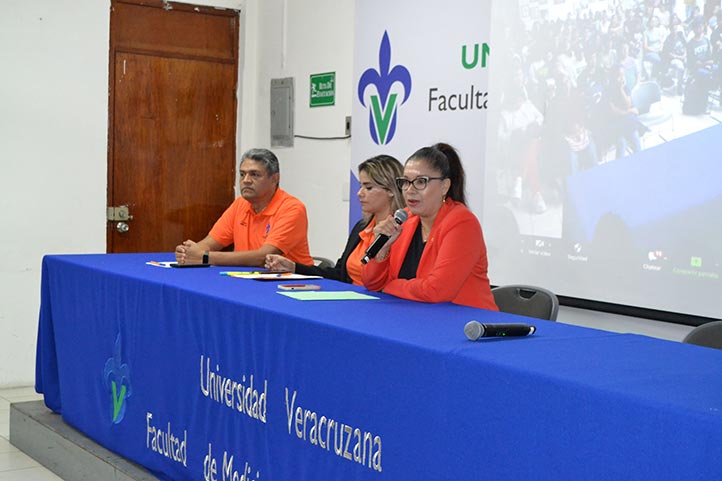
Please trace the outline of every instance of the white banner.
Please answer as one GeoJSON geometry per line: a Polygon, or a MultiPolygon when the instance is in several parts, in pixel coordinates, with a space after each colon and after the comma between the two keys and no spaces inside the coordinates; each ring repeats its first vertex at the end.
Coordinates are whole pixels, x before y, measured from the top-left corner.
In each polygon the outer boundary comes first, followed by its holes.
{"type": "Polygon", "coordinates": [[[354,93],[352,138],[351,225],[361,217],[355,194],[358,184],[356,178],[358,164],[374,155],[383,154],[393,155],[403,163],[414,152],[420,148],[439,142],[449,143],[459,151],[468,179],[467,190],[470,207],[478,216],[482,212],[486,115],[490,101],[488,93],[490,1],[462,0],[440,4],[432,2],[365,0],[356,3],[356,35],[354,61],[354,93]]]}

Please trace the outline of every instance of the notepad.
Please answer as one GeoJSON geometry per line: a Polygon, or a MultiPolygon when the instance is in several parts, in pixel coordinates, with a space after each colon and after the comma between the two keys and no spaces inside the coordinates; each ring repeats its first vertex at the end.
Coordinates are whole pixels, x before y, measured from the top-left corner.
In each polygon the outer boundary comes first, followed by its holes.
{"type": "Polygon", "coordinates": [[[358,292],[352,291],[302,291],[280,292],[280,291],[276,293],[298,300],[310,301],[315,300],[369,300],[380,299],[377,297],[358,292]]]}
{"type": "Polygon", "coordinates": [[[235,278],[268,281],[284,281],[293,280],[316,279],[322,278],[321,276],[305,275],[293,273],[273,273],[255,272],[233,271],[224,271],[219,274],[235,278]]]}

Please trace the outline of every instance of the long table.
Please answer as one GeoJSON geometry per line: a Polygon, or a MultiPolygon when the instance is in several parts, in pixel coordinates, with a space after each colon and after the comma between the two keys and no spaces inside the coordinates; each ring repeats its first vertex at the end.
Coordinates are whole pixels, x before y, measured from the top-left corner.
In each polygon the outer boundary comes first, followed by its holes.
{"type": "MultiPolygon", "coordinates": [[[[167,269],[146,265],[149,260],[170,260],[165,254],[45,256],[43,266],[35,385],[49,408],[62,414],[64,420],[108,448],[151,469],[162,480],[275,480],[643,480],[720,479],[722,475],[722,352],[635,335],[611,333],[538,320],[536,334],[521,338],[492,338],[470,343],[462,332],[466,321],[511,322],[529,319],[450,304],[422,304],[375,293],[377,300],[302,301],[279,295],[276,282],[262,282],[219,275],[223,268],[167,269]]],[[[325,291],[350,290],[367,293],[363,288],[322,279],[313,281],[325,291]]]]}

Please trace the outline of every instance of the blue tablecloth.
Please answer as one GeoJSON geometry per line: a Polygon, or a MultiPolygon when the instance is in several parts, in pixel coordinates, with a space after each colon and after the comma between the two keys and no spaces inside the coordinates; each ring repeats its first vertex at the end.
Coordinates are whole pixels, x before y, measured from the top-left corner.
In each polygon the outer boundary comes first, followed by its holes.
{"type": "MultiPolygon", "coordinates": [[[[624,335],[536,320],[537,332],[531,337],[468,341],[462,331],[466,321],[510,322],[528,319],[449,304],[433,305],[409,302],[379,293],[380,300],[303,302],[277,294],[277,283],[219,276],[223,268],[164,269],[144,264],[150,260],[170,260],[166,254],[48,256],[44,258],[35,386],[51,409],[61,413],[66,421],[110,449],[153,470],[161,479],[266,480],[673,480],[722,479],[722,352],[634,335],[624,335]]],[[[366,290],[328,280],[317,280],[324,290],[366,290]]]]}

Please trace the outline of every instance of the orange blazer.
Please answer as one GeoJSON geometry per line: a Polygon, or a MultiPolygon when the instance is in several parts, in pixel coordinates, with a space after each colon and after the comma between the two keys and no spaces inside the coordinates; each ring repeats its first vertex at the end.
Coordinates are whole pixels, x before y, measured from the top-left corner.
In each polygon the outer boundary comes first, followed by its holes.
{"type": "Polygon", "coordinates": [[[413,279],[399,279],[398,275],[412,239],[420,221],[419,217],[412,214],[403,226],[402,232],[391,248],[388,258],[380,262],[373,260],[364,267],[362,276],[364,284],[369,290],[380,291],[402,298],[429,303],[447,302],[493,310],[499,310],[494,302],[487,273],[488,267],[486,249],[480,224],[475,215],[463,204],[447,199],[437,215],[433,225],[417,269],[417,277],[413,279]]]}

